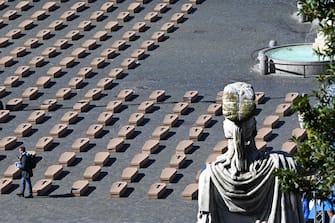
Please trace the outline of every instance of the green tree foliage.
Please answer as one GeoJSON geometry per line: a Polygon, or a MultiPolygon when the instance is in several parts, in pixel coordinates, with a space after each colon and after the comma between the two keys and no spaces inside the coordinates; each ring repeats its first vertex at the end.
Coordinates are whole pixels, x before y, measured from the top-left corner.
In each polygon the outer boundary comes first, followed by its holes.
{"type": "Polygon", "coordinates": [[[299,12],[306,20],[311,22],[316,19],[318,20],[320,27],[320,31],[325,35],[328,48],[322,54],[322,56],[334,57],[335,53],[335,33],[334,29],[335,15],[335,0],[298,0],[299,4],[301,4],[301,8],[299,12]]]}
{"type": "Polygon", "coordinates": [[[335,183],[335,68],[332,59],[335,54],[335,27],[333,23],[335,20],[335,1],[325,0],[300,0],[301,6],[300,13],[309,21],[318,20],[320,27],[320,31],[325,34],[327,50],[321,52],[317,51],[320,56],[331,58],[328,68],[325,73],[318,76],[317,80],[320,84],[319,88],[309,95],[301,95],[294,103],[294,109],[298,114],[302,114],[304,126],[308,131],[308,135],[307,139],[301,142],[296,137],[291,139],[297,143],[297,152],[293,155],[299,168],[297,172],[288,170],[277,170],[275,173],[280,179],[283,190],[288,191],[298,192],[310,197],[314,195],[319,199],[325,200],[332,195],[335,183]]]}

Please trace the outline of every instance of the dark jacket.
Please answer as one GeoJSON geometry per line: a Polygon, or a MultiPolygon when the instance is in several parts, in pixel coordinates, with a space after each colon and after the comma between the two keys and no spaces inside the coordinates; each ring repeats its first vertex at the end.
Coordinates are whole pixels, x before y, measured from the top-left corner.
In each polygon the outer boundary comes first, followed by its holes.
{"type": "Polygon", "coordinates": [[[32,169],[28,167],[28,155],[25,151],[21,156],[20,159],[21,165],[20,170],[21,168],[21,176],[26,178],[31,177],[33,176],[33,172],[32,169]]]}

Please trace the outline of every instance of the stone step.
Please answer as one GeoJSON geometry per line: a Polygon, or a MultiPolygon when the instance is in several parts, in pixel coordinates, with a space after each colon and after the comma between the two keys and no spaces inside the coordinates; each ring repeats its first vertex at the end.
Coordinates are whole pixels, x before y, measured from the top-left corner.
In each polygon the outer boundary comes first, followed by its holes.
{"type": "Polygon", "coordinates": [[[8,178],[1,178],[0,181],[0,194],[6,194],[10,192],[13,186],[12,181],[12,179],[8,178]]]}
{"type": "Polygon", "coordinates": [[[296,128],[292,130],[292,134],[291,134],[292,136],[297,138],[298,140],[303,141],[307,138],[307,130],[305,129],[300,128],[296,128]]]}
{"type": "Polygon", "coordinates": [[[130,18],[130,13],[127,11],[124,11],[120,12],[117,16],[117,21],[122,22],[127,22],[130,18]]]}
{"type": "Polygon", "coordinates": [[[295,100],[299,97],[299,93],[297,92],[290,92],[286,94],[285,98],[284,102],[285,100],[285,103],[289,103],[293,104],[295,100]]]}
{"type": "Polygon", "coordinates": [[[113,121],[113,112],[105,111],[101,113],[100,113],[97,120],[97,123],[103,125],[103,126],[110,125],[113,121]]]}
{"type": "Polygon", "coordinates": [[[52,180],[48,179],[41,179],[36,182],[32,188],[33,196],[47,196],[50,191],[52,187],[52,180]]]}
{"type": "Polygon", "coordinates": [[[86,136],[91,139],[94,138],[99,138],[101,137],[104,130],[104,126],[100,124],[93,124],[89,126],[86,132],[86,136]]]}
{"type": "Polygon", "coordinates": [[[128,101],[132,100],[133,94],[134,94],[134,90],[130,89],[125,89],[121,90],[117,96],[117,99],[120,100],[124,101],[128,101]]]}
{"type": "Polygon", "coordinates": [[[171,127],[171,128],[176,126],[178,122],[178,114],[169,114],[165,115],[165,116],[163,120],[163,126],[171,127]]]}
{"type": "Polygon", "coordinates": [[[94,50],[97,46],[97,40],[93,39],[88,39],[84,41],[81,45],[81,47],[85,48],[87,50],[94,50]]]}
{"type": "Polygon", "coordinates": [[[52,66],[54,67],[50,67],[47,72],[47,75],[53,77],[53,78],[57,78],[61,76],[62,74],[62,70],[63,68],[59,66],[52,66]]]}
{"type": "Polygon", "coordinates": [[[176,104],[175,105],[173,108],[173,113],[175,114],[182,115],[186,115],[188,112],[189,104],[184,102],[180,102],[176,104]]]}
{"type": "Polygon", "coordinates": [[[264,127],[273,128],[277,127],[279,123],[280,117],[277,115],[271,115],[267,116],[264,120],[263,125],[264,127]]]}
{"type": "Polygon", "coordinates": [[[58,160],[58,163],[64,167],[71,166],[74,164],[76,157],[76,153],[74,152],[63,152],[60,156],[58,160]]]}
{"type": "Polygon", "coordinates": [[[99,166],[104,166],[109,162],[110,154],[109,152],[97,152],[94,158],[94,165],[99,166]]]}
{"type": "Polygon", "coordinates": [[[52,137],[61,138],[61,137],[65,137],[66,133],[67,135],[68,129],[68,125],[66,124],[57,124],[55,125],[54,125],[51,129],[49,133],[52,137]]]}
{"type": "Polygon", "coordinates": [[[78,120],[78,112],[76,111],[69,111],[65,113],[61,119],[61,123],[69,125],[70,124],[75,124],[78,120]]]}
{"type": "Polygon", "coordinates": [[[138,112],[143,113],[149,113],[153,111],[154,105],[155,103],[152,101],[145,101],[141,103],[138,107],[138,112]]]}
{"type": "Polygon", "coordinates": [[[176,154],[187,154],[191,151],[193,150],[193,140],[184,140],[180,141],[176,147],[176,154]]]}
{"type": "Polygon", "coordinates": [[[168,7],[168,4],[166,3],[160,3],[156,4],[156,6],[154,7],[154,11],[160,13],[165,13],[163,12],[167,11],[168,7]]]}
{"type": "Polygon", "coordinates": [[[177,12],[179,13],[174,13],[171,17],[170,21],[176,23],[182,23],[184,20],[184,13],[181,13],[177,12]]]}
{"type": "Polygon", "coordinates": [[[131,161],[131,166],[134,167],[141,168],[145,167],[149,160],[149,155],[146,153],[138,153],[140,154],[136,154],[131,161]]]}
{"type": "Polygon", "coordinates": [[[9,100],[6,105],[6,108],[12,111],[17,111],[21,109],[23,104],[23,99],[21,98],[13,98],[9,100]]]}
{"type": "Polygon", "coordinates": [[[72,185],[71,190],[71,194],[76,197],[83,196],[87,193],[89,186],[89,181],[87,180],[79,180],[75,181],[72,185]]]}
{"type": "Polygon", "coordinates": [[[84,99],[93,100],[99,100],[102,96],[102,89],[100,88],[91,88],[93,89],[89,89],[86,93],[84,97],[86,98],[84,99]]]}
{"type": "Polygon", "coordinates": [[[124,145],[124,138],[118,137],[116,138],[114,138],[110,140],[107,146],[108,151],[113,152],[119,152],[123,151],[124,145]]]}
{"type": "Polygon", "coordinates": [[[85,21],[80,22],[78,26],[78,29],[81,31],[88,31],[90,30],[92,26],[92,22],[87,20],[83,20],[85,21]]]}
{"type": "Polygon", "coordinates": [[[134,31],[127,31],[122,35],[122,39],[128,42],[130,41],[134,41],[137,37],[136,36],[136,32],[134,31]]]}
{"type": "Polygon", "coordinates": [[[145,42],[144,40],[140,46],[140,48],[146,51],[150,51],[154,49],[155,47],[155,41],[151,40],[145,40],[145,42]]]}
{"type": "Polygon", "coordinates": [[[67,10],[69,11],[65,11],[62,15],[61,13],[60,18],[61,19],[65,21],[70,21],[76,18],[77,14],[76,16],[76,11],[74,10],[67,10]]]}
{"type": "Polygon", "coordinates": [[[179,153],[177,154],[172,155],[171,159],[170,160],[170,167],[179,169],[183,167],[186,161],[186,155],[184,154],[179,153]]]}
{"type": "Polygon", "coordinates": [[[281,150],[290,154],[294,154],[296,152],[297,148],[297,144],[295,142],[291,141],[288,141],[284,143],[283,144],[281,148],[281,150]]]}
{"type": "Polygon", "coordinates": [[[74,66],[76,61],[76,57],[71,56],[69,57],[65,57],[62,59],[61,60],[59,63],[59,65],[63,68],[70,68],[74,66]]]}
{"type": "Polygon", "coordinates": [[[166,183],[167,184],[171,182],[175,179],[177,173],[177,169],[175,168],[168,167],[163,169],[160,175],[160,180],[162,183],[166,183]]]}
{"type": "Polygon", "coordinates": [[[72,89],[70,88],[61,88],[56,92],[56,96],[57,100],[67,100],[71,98],[72,94],[72,89]]]}
{"type": "Polygon", "coordinates": [[[117,51],[119,50],[112,48],[107,48],[103,50],[100,54],[100,56],[106,59],[111,59],[117,56],[117,51]]]}
{"type": "Polygon", "coordinates": [[[166,191],[167,186],[166,183],[155,183],[151,185],[149,191],[148,190],[148,195],[149,199],[158,199],[162,198],[164,194],[166,191]]]}
{"type": "Polygon", "coordinates": [[[165,90],[155,90],[150,94],[149,99],[150,100],[156,102],[161,102],[165,100],[165,90]]]}
{"type": "Polygon", "coordinates": [[[88,166],[85,170],[83,175],[84,179],[91,181],[95,181],[99,178],[101,171],[101,166],[88,166]]]}
{"type": "Polygon", "coordinates": [[[26,101],[27,100],[32,100],[36,99],[39,93],[39,89],[36,87],[29,87],[27,88],[23,91],[23,92],[21,96],[22,96],[22,99],[26,101]]]}
{"type": "Polygon", "coordinates": [[[15,148],[16,146],[17,141],[17,137],[15,136],[7,136],[3,138],[0,141],[0,150],[11,150],[15,148]]]}
{"type": "Polygon", "coordinates": [[[0,110],[0,123],[4,123],[8,122],[8,121],[10,118],[10,111],[8,110],[0,110]]]}
{"type": "Polygon", "coordinates": [[[258,128],[257,134],[255,138],[257,139],[255,140],[268,141],[271,139],[272,135],[272,128],[264,127],[259,129],[258,128]]]}
{"type": "Polygon", "coordinates": [[[71,6],[70,9],[76,11],[76,12],[80,12],[84,10],[86,6],[86,3],[84,2],[77,2],[71,6]]]}
{"type": "Polygon", "coordinates": [[[189,131],[189,139],[195,141],[199,141],[201,138],[203,134],[203,128],[201,127],[191,127],[189,131]]]}
{"type": "Polygon", "coordinates": [[[86,56],[87,54],[86,49],[82,47],[77,47],[79,48],[75,48],[71,53],[71,56],[75,58],[82,58],[86,56]]]}
{"type": "Polygon", "coordinates": [[[14,132],[17,137],[25,137],[31,134],[33,129],[32,128],[32,124],[30,123],[23,123],[19,124],[15,129],[14,132]]]}
{"type": "Polygon", "coordinates": [[[142,113],[135,112],[137,113],[132,113],[129,118],[128,123],[129,121],[129,125],[133,125],[136,126],[141,125],[142,122],[143,124],[144,118],[144,114],[142,113]]]}
{"type": "Polygon", "coordinates": [[[275,111],[276,115],[280,116],[281,117],[290,115],[292,112],[292,105],[289,103],[283,103],[281,104],[280,104],[277,106],[275,111]]]}
{"type": "Polygon", "coordinates": [[[133,31],[140,32],[144,32],[146,28],[146,23],[144,22],[137,22],[133,25],[132,29],[133,31]]]}
{"type": "Polygon", "coordinates": [[[142,152],[145,153],[151,154],[156,152],[159,148],[160,142],[159,144],[159,140],[155,139],[150,139],[145,142],[145,143],[142,147],[142,152]]]}
{"type": "Polygon", "coordinates": [[[47,58],[51,58],[56,56],[57,54],[57,48],[55,47],[49,47],[45,48],[42,52],[42,56],[47,58]]]}
{"type": "Polygon", "coordinates": [[[90,19],[91,21],[98,22],[103,20],[104,18],[104,11],[96,10],[98,11],[95,11],[91,14],[90,19]]]}
{"type": "Polygon", "coordinates": [[[141,4],[137,2],[134,2],[130,3],[130,4],[127,9],[130,13],[135,13],[139,12],[141,8],[141,4]]]}
{"type": "Polygon", "coordinates": [[[84,152],[88,150],[90,146],[90,139],[88,138],[79,138],[75,140],[71,147],[72,149],[72,151],[77,152],[84,152]]]}
{"type": "Polygon", "coordinates": [[[53,137],[49,136],[43,136],[45,137],[41,137],[37,142],[35,146],[36,150],[41,151],[48,151],[52,149],[53,145],[53,137]]]}
{"type": "Polygon", "coordinates": [[[106,28],[104,29],[110,32],[116,31],[119,27],[119,22],[117,21],[109,21],[105,26],[104,28],[106,28]]]}
{"type": "Polygon", "coordinates": [[[126,125],[122,127],[121,127],[118,133],[118,137],[126,139],[132,138],[135,132],[135,126],[131,125],[126,125]]]}
{"type": "Polygon", "coordinates": [[[123,181],[116,181],[118,182],[114,182],[111,187],[110,192],[112,198],[118,198],[122,197],[125,193],[127,189],[128,185],[128,183],[123,181]]]}
{"type": "Polygon", "coordinates": [[[162,140],[166,139],[169,134],[169,130],[170,128],[166,126],[159,126],[157,127],[156,127],[152,134],[152,139],[155,139],[162,140]]]}
{"type": "Polygon", "coordinates": [[[159,16],[158,12],[152,11],[153,12],[148,12],[144,17],[144,21],[147,22],[155,22],[158,18],[158,14],[159,16]]]}
{"type": "Polygon", "coordinates": [[[93,59],[90,64],[90,66],[96,69],[99,69],[104,67],[105,65],[105,58],[103,57],[97,57],[93,58],[93,59]]]}
{"type": "Polygon", "coordinates": [[[82,99],[84,100],[80,100],[73,105],[73,110],[77,112],[88,112],[90,108],[90,100],[86,99],[82,99]]]}
{"type": "Polygon", "coordinates": [[[105,2],[105,4],[104,2],[100,8],[100,10],[101,10],[107,13],[108,12],[109,12],[113,11],[114,7],[114,4],[116,3],[112,2],[105,2]]]}
{"type": "Polygon", "coordinates": [[[264,103],[265,95],[265,93],[263,92],[255,92],[255,102],[256,104],[260,104],[264,103]]]}
{"type": "Polygon", "coordinates": [[[51,111],[56,110],[57,106],[57,100],[55,99],[47,99],[43,101],[40,107],[41,110],[47,111],[51,111]]]}
{"type": "Polygon", "coordinates": [[[198,184],[196,183],[191,183],[193,184],[188,184],[185,188],[182,193],[182,197],[186,200],[196,200],[198,197],[198,184]]]}
{"type": "Polygon", "coordinates": [[[211,115],[217,116],[222,115],[222,106],[221,104],[213,103],[214,104],[210,104],[207,110],[207,112],[210,116],[211,115]]]}
{"type": "MultiPolygon", "coordinates": [[[[113,80],[115,79],[107,77],[106,77],[101,79],[100,79],[97,84],[97,86],[96,84],[97,89],[108,90],[106,89],[111,89],[113,85],[113,80]]],[[[102,96],[101,94],[100,96],[102,96]]]]}
{"type": "Polygon", "coordinates": [[[4,84],[6,87],[14,87],[18,85],[20,78],[17,76],[9,76],[5,79],[4,84]]]}
{"type": "Polygon", "coordinates": [[[63,168],[63,166],[61,165],[52,165],[48,167],[44,174],[44,177],[47,179],[56,180],[60,178],[62,174],[63,168]]]}
{"type": "Polygon", "coordinates": [[[17,168],[15,164],[11,164],[11,166],[10,164],[6,170],[5,169],[4,176],[6,178],[15,179],[19,179],[21,176],[21,171],[18,167],[17,168]]]}
{"type": "Polygon", "coordinates": [[[137,167],[126,167],[122,172],[121,178],[123,182],[124,181],[130,183],[134,181],[138,175],[138,171],[139,172],[137,167]]]}
{"type": "Polygon", "coordinates": [[[197,127],[207,128],[211,124],[212,118],[212,116],[210,115],[204,114],[206,115],[200,115],[196,121],[196,123],[195,123],[197,127]]]}
{"type": "Polygon", "coordinates": [[[102,31],[98,31],[94,34],[93,38],[98,41],[103,41],[107,40],[108,36],[108,32],[104,30],[100,30],[102,31]]]}
{"type": "Polygon", "coordinates": [[[175,27],[173,22],[167,22],[162,25],[160,30],[166,33],[170,33],[173,32],[173,31],[175,27]]]}
{"type": "Polygon", "coordinates": [[[226,139],[219,141],[215,146],[213,150],[213,153],[220,154],[221,154],[225,153],[228,149],[228,140],[226,139]]]}
{"type": "Polygon", "coordinates": [[[30,67],[28,66],[19,66],[15,71],[15,75],[19,76],[20,77],[25,77],[29,76],[29,75],[31,71],[30,72],[30,67]]]}
{"type": "Polygon", "coordinates": [[[123,72],[123,68],[119,67],[117,68],[112,68],[108,75],[110,77],[115,79],[119,79],[123,77],[124,73],[123,72]]]}
{"type": "Polygon", "coordinates": [[[82,77],[74,77],[70,79],[68,83],[68,87],[74,89],[78,89],[82,87],[84,82],[84,78],[82,77]]]}
{"type": "Polygon", "coordinates": [[[184,3],[181,7],[181,12],[185,14],[183,15],[190,14],[193,10],[193,5],[190,3],[184,3]]]}

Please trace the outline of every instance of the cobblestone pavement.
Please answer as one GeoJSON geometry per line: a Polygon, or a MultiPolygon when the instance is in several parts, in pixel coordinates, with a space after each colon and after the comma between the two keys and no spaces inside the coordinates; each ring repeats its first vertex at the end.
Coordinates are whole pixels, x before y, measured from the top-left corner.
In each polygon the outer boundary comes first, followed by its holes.
{"type": "MultiPolygon", "coordinates": [[[[148,199],[148,192],[151,185],[160,182],[160,175],[163,169],[170,166],[170,161],[180,141],[189,139],[189,130],[194,127],[199,116],[208,113],[207,108],[216,101],[217,95],[226,84],[236,81],[244,81],[252,84],[257,92],[265,92],[265,101],[258,105],[257,121],[260,129],[266,116],[275,113],[276,106],[283,102],[287,92],[309,93],[317,86],[313,77],[308,78],[268,75],[263,77],[252,69],[257,62],[256,58],[258,50],[267,46],[268,42],[273,39],[280,44],[311,41],[310,24],[299,24],[293,16],[296,10],[294,1],[284,0],[205,0],[200,4],[193,5],[193,10],[176,21],[161,40],[148,48],[140,46],[156,32],[161,31],[163,25],[173,20],[184,4],[192,2],[187,0],[177,0],[164,6],[167,1],[152,0],[142,5],[124,21],[122,12],[126,12],[139,1],[131,0],[118,1],[113,8],[108,8],[107,1],[90,1],[81,9],[75,0],[55,1],[55,7],[48,9],[45,1],[33,1],[26,6],[27,1],[7,1],[1,7],[2,16],[1,37],[8,38],[8,43],[1,44],[0,57],[9,59],[9,64],[3,64],[0,71],[0,83],[6,88],[1,94],[3,104],[10,104],[14,98],[23,98],[28,87],[36,87],[40,77],[50,77],[50,83],[38,88],[38,93],[27,100],[16,110],[11,111],[7,120],[0,123],[2,139],[8,136],[14,136],[19,125],[28,122],[28,117],[41,106],[46,99],[57,99],[58,105],[54,111],[48,111],[41,124],[33,124],[29,135],[22,136],[18,132],[16,144],[8,149],[0,151],[0,169],[4,175],[8,167],[16,161],[17,146],[23,144],[30,150],[35,150],[40,159],[32,179],[33,185],[45,178],[44,174],[49,166],[57,164],[61,154],[71,150],[76,139],[86,137],[90,125],[96,124],[100,113],[106,111],[109,102],[117,99],[118,94],[125,89],[133,89],[134,96],[123,103],[122,111],[113,113],[112,122],[104,126],[100,136],[90,138],[88,151],[76,153],[76,164],[69,167],[64,167],[60,178],[52,181],[52,188],[43,196],[36,196],[32,199],[18,198],[20,179],[13,179],[13,186],[9,193],[0,195],[0,222],[144,222],[196,222],[197,201],[183,199],[182,193],[186,186],[196,182],[196,175],[204,165],[217,143],[223,140],[222,115],[213,116],[209,125],[205,127],[201,138],[194,141],[192,150],[186,156],[186,163],[177,171],[177,175],[173,182],[167,184],[167,188],[161,199],[148,199]],[[120,180],[123,169],[129,167],[134,156],[139,153],[147,140],[151,139],[156,128],[162,125],[165,116],[172,113],[176,103],[182,102],[186,91],[195,91],[199,93],[197,100],[189,104],[188,112],[179,116],[179,122],[168,130],[168,135],[160,140],[158,151],[149,155],[149,163],[140,169],[137,180],[128,184],[126,195],[121,198],[111,198],[110,191],[112,184],[120,180]],[[89,182],[88,193],[81,197],[72,197],[70,193],[73,182],[83,179],[85,169],[92,165],[96,152],[106,152],[109,141],[119,136],[120,129],[128,124],[131,114],[138,112],[139,105],[147,100],[154,90],[165,90],[165,99],[155,104],[152,111],[144,114],[144,119],[130,138],[125,140],[123,152],[111,152],[108,164],[103,166],[97,179],[89,182]],[[90,106],[87,112],[79,112],[75,123],[68,124],[68,130],[63,137],[54,137],[50,151],[38,151],[35,146],[40,138],[51,135],[50,131],[54,125],[61,123],[64,114],[73,110],[75,103],[83,99],[90,99],[90,106]],[[88,93],[97,87],[102,79],[110,76],[110,71],[122,65],[124,69],[124,76],[113,80],[111,85],[106,84],[100,96],[92,99],[88,93]],[[95,58],[104,56],[103,51],[108,48],[115,49],[116,40],[125,39],[125,46],[105,58],[103,64],[94,64],[95,58]],[[45,39],[27,41],[44,29],[53,29],[52,22],[61,19],[63,25],[57,28],[45,39]],[[56,96],[60,89],[68,88],[74,80],[83,83],[72,85],[71,94],[63,100],[56,96]],[[128,60],[136,49],[145,49],[145,55],[135,62],[128,60]],[[88,41],[99,31],[107,31],[107,37],[94,43],[88,41]],[[135,36],[130,32],[135,24],[145,21],[146,27],[141,32],[135,31],[135,36]],[[62,65],[62,74],[53,76],[48,74],[49,68],[62,65]],[[93,74],[81,77],[79,72],[82,67],[92,68],[93,74]],[[112,21],[119,21],[119,27],[115,30],[106,30],[106,25],[112,21]],[[29,72],[22,75],[14,73],[21,66],[29,66],[29,72]],[[80,24],[84,21],[92,21],[89,30],[80,30],[80,24]],[[66,35],[72,30],[79,30],[80,35],[72,39],[66,35]],[[27,53],[17,54],[17,47],[25,47],[27,53]],[[102,17],[95,13],[103,7],[107,10],[102,17]],[[10,10],[16,10],[17,16],[6,18],[10,10]],[[82,55],[72,54],[78,47],[85,51],[82,55]],[[53,55],[44,50],[55,47],[57,53],[53,55]],[[20,27],[21,35],[9,32],[20,27]],[[63,59],[70,57],[74,60],[73,65],[63,59]],[[32,24],[21,23],[36,17],[32,24]],[[64,45],[56,40],[66,40],[64,45]],[[149,13],[156,10],[158,15],[149,13]]],[[[279,127],[273,129],[272,136],[266,143],[267,149],[280,150],[282,144],[290,138],[293,129],[298,127],[296,113],[281,118],[279,127]]]]}

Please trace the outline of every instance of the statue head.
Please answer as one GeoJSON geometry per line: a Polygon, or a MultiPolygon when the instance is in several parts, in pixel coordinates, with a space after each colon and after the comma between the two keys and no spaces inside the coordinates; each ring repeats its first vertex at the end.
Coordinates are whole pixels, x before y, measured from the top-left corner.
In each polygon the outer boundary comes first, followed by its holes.
{"type": "Polygon", "coordinates": [[[256,107],[255,102],[255,94],[253,89],[251,85],[243,82],[236,82],[226,86],[224,89],[222,99],[222,107],[223,115],[228,119],[234,122],[242,122],[249,119],[254,116],[256,107]]]}
{"type": "Polygon", "coordinates": [[[256,133],[256,122],[254,118],[256,108],[255,99],[255,95],[253,87],[249,84],[242,82],[236,82],[226,86],[224,89],[222,99],[222,109],[225,120],[224,125],[224,129],[226,138],[231,138],[229,135],[229,131],[225,125],[229,120],[242,129],[244,141],[249,141],[255,137],[256,133]]]}
{"type": "Polygon", "coordinates": [[[256,121],[254,117],[256,108],[255,99],[255,95],[252,85],[242,82],[236,82],[226,86],[224,89],[222,99],[222,109],[225,120],[223,122],[224,133],[229,142],[228,147],[228,153],[227,155],[231,157],[231,165],[235,168],[237,172],[243,172],[248,170],[248,161],[252,159],[251,154],[255,148],[254,143],[254,138],[256,135],[256,121]]]}

